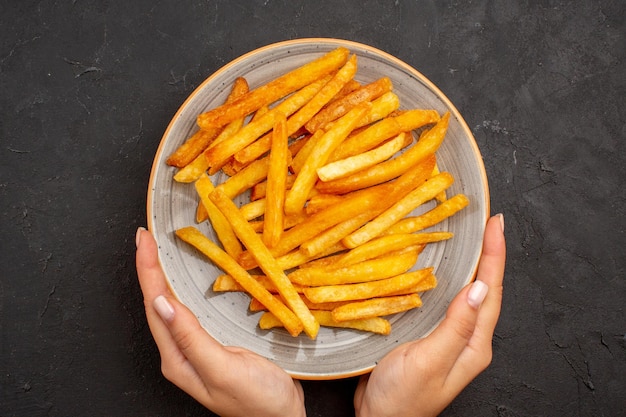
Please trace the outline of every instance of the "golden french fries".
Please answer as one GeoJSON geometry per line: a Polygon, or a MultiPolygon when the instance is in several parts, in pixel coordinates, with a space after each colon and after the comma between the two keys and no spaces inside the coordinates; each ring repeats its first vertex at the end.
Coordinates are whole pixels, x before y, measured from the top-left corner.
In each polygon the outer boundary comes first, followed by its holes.
{"type": "Polygon", "coordinates": [[[237,80],[224,104],[197,116],[198,130],[169,157],[166,163],[178,168],[173,180],[182,183],[194,183],[198,197],[196,221],[210,221],[223,250],[192,226],[176,229],[176,236],[196,248],[223,271],[212,284],[213,292],[246,292],[251,298],[250,313],[264,311],[259,320],[260,329],[284,328],[295,337],[303,331],[314,340],[321,326],[352,329],[386,335],[391,331],[391,323],[383,317],[422,306],[420,293],[437,288],[438,280],[432,267],[417,266],[420,254],[426,246],[454,238],[451,232],[426,229],[439,224],[469,205],[469,199],[460,193],[449,198],[446,192],[455,179],[449,172],[440,172],[435,155],[446,135],[450,114],[428,109],[403,109],[390,79],[384,76],[366,85],[357,82],[358,59],[341,47],[251,90],[244,79],[237,80]],[[229,178],[214,186],[211,176],[220,170],[229,178]],[[410,215],[427,202],[435,206],[418,215],[410,215]]]}

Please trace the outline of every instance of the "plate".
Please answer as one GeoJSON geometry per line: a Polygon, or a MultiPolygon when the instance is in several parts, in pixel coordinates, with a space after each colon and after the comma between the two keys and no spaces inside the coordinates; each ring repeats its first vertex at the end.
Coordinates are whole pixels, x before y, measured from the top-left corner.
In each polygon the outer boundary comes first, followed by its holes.
{"type": "MultiPolygon", "coordinates": [[[[369,46],[344,40],[313,38],[287,41],[266,46],[244,55],[221,68],[202,83],[180,107],[165,132],[155,156],[149,183],[147,208],[149,228],[157,240],[160,260],[173,293],[192,310],[208,333],[224,345],[241,346],[257,353],[274,362],[297,379],[335,379],[363,374],[371,370],[384,355],[402,343],[423,337],[431,332],[442,319],[449,303],[459,290],[474,278],[481,250],[484,227],[489,211],[488,184],[481,156],[472,134],[459,112],[437,87],[411,66],[384,52],[369,46]],[[429,245],[420,256],[417,267],[434,266],[439,283],[437,288],[424,294],[422,308],[391,316],[392,331],[389,337],[350,330],[322,328],[314,341],[303,335],[293,339],[285,330],[262,331],[257,327],[259,313],[252,314],[247,311],[249,300],[246,295],[237,293],[217,294],[210,290],[211,283],[221,271],[190,246],[173,236],[176,229],[195,224],[196,195],[193,185],[176,183],[173,179],[176,169],[165,165],[165,159],[196,130],[196,115],[224,102],[233,81],[238,77],[245,77],[252,89],[339,46],[344,46],[358,56],[357,82],[367,83],[386,75],[391,79],[403,109],[422,108],[451,113],[448,133],[437,154],[440,168],[453,174],[455,182],[449,190],[449,195],[464,193],[470,200],[470,206],[431,230],[448,230],[454,233],[454,239],[429,245]]],[[[215,240],[215,234],[208,224],[201,224],[199,229],[215,240]]],[[[213,177],[215,183],[224,181],[223,173],[213,177]]]]}

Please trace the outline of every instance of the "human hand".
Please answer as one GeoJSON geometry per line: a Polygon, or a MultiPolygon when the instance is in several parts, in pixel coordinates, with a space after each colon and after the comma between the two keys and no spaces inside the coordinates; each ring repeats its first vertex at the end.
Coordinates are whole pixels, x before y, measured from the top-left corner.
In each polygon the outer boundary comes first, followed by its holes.
{"type": "Polygon", "coordinates": [[[435,330],[426,338],[406,343],[393,350],[381,360],[370,374],[361,378],[355,393],[354,402],[357,417],[414,416],[433,416],[438,414],[480,373],[490,364],[492,356],[492,337],[500,313],[506,250],[503,229],[503,216],[497,215],[488,220],[485,231],[483,249],[475,282],[465,287],[451,302],[445,318],[435,330]]]}
{"type": "Polygon", "coordinates": [[[163,271],[158,260],[156,241],[148,231],[140,227],[136,236],[137,247],[136,260],[137,271],[143,295],[148,324],[160,352],[162,373],[169,380],[209,409],[222,416],[295,416],[305,416],[304,395],[300,382],[293,379],[279,367],[261,356],[242,348],[222,346],[205,331],[191,311],[175,299],[168,288],[163,271]]]}

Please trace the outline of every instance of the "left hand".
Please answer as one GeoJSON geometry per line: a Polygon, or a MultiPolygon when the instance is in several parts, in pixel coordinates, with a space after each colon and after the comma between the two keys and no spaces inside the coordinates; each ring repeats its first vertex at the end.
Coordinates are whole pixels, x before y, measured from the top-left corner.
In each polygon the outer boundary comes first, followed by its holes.
{"type": "Polygon", "coordinates": [[[214,339],[203,329],[193,313],[182,304],[171,294],[158,259],[156,242],[149,232],[141,228],[137,232],[136,240],[137,246],[136,261],[137,271],[143,295],[148,324],[161,355],[161,367],[163,375],[210,410],[222,416],[295,416],[306,416],[303,390],[299,381],[294,380],[279,367],[261,356],[242,348],[223,346],[214,339]]]}

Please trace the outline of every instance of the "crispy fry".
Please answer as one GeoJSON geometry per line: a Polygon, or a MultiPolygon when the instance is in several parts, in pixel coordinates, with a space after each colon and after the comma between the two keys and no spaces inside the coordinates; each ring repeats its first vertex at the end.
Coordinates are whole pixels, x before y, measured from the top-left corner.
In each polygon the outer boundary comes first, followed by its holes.
{"type": "Polygon", "coordinates": [[[239,241],[227,220],[208,197],[215,189],[208,175],[204,172],[196,181],[194,185],[197,192],[203,205],[207,211],[208,217],[225,251],[236,260],[242,252],[242,247],[239,241]]]}
{"type": "Polygon", "coordinates": [[[262,238],[264,243],[269,247],[275,246],[279,239],[283,231],[284,225],[284,206],[288,168],[291,157],[288,148],[288,138],[286,128],[286,119],[283,114],[277,120],[273,129],[271,150],[269,157],[269,165],[267,179],[267,193],[264,217],[262,238]]]}
{"type": "Polygon", "coordinates": [[[283,270],[288,270],[294,268],[303,266],[321,258],[340,252],[346,248],[339,244],[329,248],[324,252],[317,254],[313,256],[308,256],[298,250],[295,250],[277,258],[277,261],[283,270]]]}
{"type": "MultiPolygon", "coordinates": [[[[251,191],[250,200],[253,201],[265,198],[267,191],[267,181],[263,181],[258,183],[253,186],[251,191]]],[[[286,186],[285,184],[286,189],[290,189],[295,179],[295,176],[289,175],[286,180],[286,186]]],[[[292,162],[293,164],[293,159],[292,162]]]]}
{"type": "MultiPolygon", "coordinates": [[[[215,292],[217,292],[247,291],[242,286],[238,284],[237,280],[228,274],[220,274],[215,280],[211,289],[215,292]]],[[[277,288],[270,278],[264,275],[255,275],[251,274],[251,276],[270,292],[274,294],[279,293],[277,288]]],[[[299,293],[303,293],[303,287],[294,284],[294,289],[299,293]]]]}
{"type": "Polygon", "coordinates": [[[309,215],[314,214],[330,206],[343,200],[345,197],[340,195],[332,194],[317,194],[312,196],[311,196],[305,208],[305,212],[309,215]]]}
{"type": "Polygon", "coordinates": [[[414,286],[428,275],[432,273],[433,267],[421,269],[418,273],[401,274],[384,279],[353,284],[333,285],[304,288],[304,294],[311,302],[317,303],[362,300],[384,296],[396,292],[401,291],[414,286]]]}
{"type": "Polygon", "coordinates": [[[208,213],[201,200],[199,200],[197,205],[196,212],[196,223],[201,223],[206,220],[208,219],[208,213]]]}
{"type": "Polygon", "coordinates": [[[221,126],[209,129],[202,129],[197,131],[179,147],[177,149],[174,153],[167,158],[166,163],[171,166],[182,168],[192,162],[198,155],[204,151],[211,142],[218,136],[221,131],[221,126]]]}
{"type": "Polygon", "coordinates": [[[371,259],[378,257],[386,253],[405,248],[409,246],[424,244],[448,239],[452,238],[453,234],[449,232],[434,232],[430,233],[410,234],[394,234],[373,239],[349,251],[337,261],[337,266],[345,266],[371,259]]]}
{"type": "Polygon", "coordinates": [[[308,156],[301,170],[298,174],[292,187],[288,192],[285,203],[285,211],[287,214],[300,212],[304,207],[306,200],[310,193],[317,179],[317,168],[324,165],[332,151],[344,140],[359,120],[368,110],[371,105],[370,103],[363,103],[353,109],[344,116],[329,130],[318,140],[308,156]]]}
{"type": "Polygon", "coordinates": [[[225,193],[228,197],[232,199],[262,181],[267,177],[269,166],[269,158],[266,157],[255,161],[239,172],[217,186],[221,191],[225,193]]]}
{"type": "Polygon", "coordinates": [[[273,313],[277,316],[291,335],[296,336],[302,331],[303,325],[297,316],[253,278],[243,269],[238,265],[234,259],[212,242],[198,230],[193,227],[185,227],[176,231],[176,235],[182,240],[190,244],[196,248],[234,278],[251,295],[259,300],[273,313]]]}
{"type": "Polygon", "coordinates": [[[392,90],[392,84],[389,78],[384,77],[360,88],[330,104],[318,113],[305,124],[305,128],[313,134],[317,129],[323,128],[329,123],[338,119],[346,114],[355,107],[361,103],[370,102],[387,92],[392,90]]]}
{"type": "Polygon", "coordinates": [[[311,152],[315,147],[320,138],[323,137],[326,132],[320,129],[308,139],[306,144],[302,147],[298,153],[293,159],[291,166],[291,170],[294,174],[298,174],[302,169],[307,159],[311,152]]]}
{"type": "Polygon", "coordinates": [[[308,85],[292,95],[254,121],[247,124],[238,131],[235,135],[213,147],[209,147],[205,152],[205,156],[210,166],[221,166],[231,157],[237,152],[243,149],[270,130],[276,122],[276,118],[280,115],[288,116],[296,111],[311,99],[324,85],[328,81],[329,77],[325,77],[308,85]]]}
{"type": "Polygon", "coordinates": [[[413,210],[425,202],[433,198],[440,192],[448,188],[452,183],[454,179],[449,173],[444,172],[430,179],[426,182],[416,188],[391,207],[363,227],[341,241],[347,248],[353,248],[370,240],[380,235],[389,227],[401,219],[413,210]]]}
{"type": "Polygon", "coordinates": [[[229,221],[236,234],[256,260],[262,270],[273,281],[282,297],[284,298],[287,304],[300,320],[303,325],[305,333],[312,339],[316,338],[319,328],[319,324],[312,315],[309,310],[299,297],[291,282],[279,265],[268,249],[240,213],[236,206],[227,195],[217,188],[209,197],[215,204],[229,221]]]}
{"type": "MultiPolygon", "coordinates": [[[[312,310],[313,314],[323,327],[332,327],[353,329],[375,333],[383,335],[388,335],[391,331],[391,325],[388,320],[378,317],[373,317],[365,319],[349,320],[339,322],[334,319],[331,311],[319,310],[312,310]]],[[[281,322],[271,313],[265,312],[259,320],[259,328],[266,330],[282,326],[281,322]]]]}
{"type": "Polygon", "coordinates": [[[425,229],[441,222],[461,210],[469,204],[469,200],[464,194],[458,194],[437,205],[436,207],[425,213],[418,216],[407,217],[399,221],[384,232],[384,234],[407,233],[413,233],[425,229]]]}
{"type": "Polygon", "coordinates": [[[355,129],[354,134],[358,129],[362,129],[373,123],[381,120],[390,115],[397,110],[400,104],[399,97],[394,92],[390,91],[372,101],[372,106],[370,110],[360,121],[355,129]]]}
{"type": "Polygon", "coordinates": [[[409,294],[411,295],[383,297],[346,304],[337,308],[332,311],[332,316],[337,322],[384,316],[416,308],[421,307],[422,303],[421,298],[416,294],[409,294]]]}
{"type": "MultiPolygon", "coordinates": [[[[168,165],[175,166],[179,168],[183,168],[189,164],[197,158],[221,132],[221,127],[217,126],[207,130],[202,129],[198,131],[178,148],[174,153],[169,156],[166,162],[168,165]]],[[[225,103],[231,103],[235,100],[240,97],[248,91],[248,85],[246,80],[239,76],[233,83],[233,85],[225,103]]],[[[198,164],[205,164],[201,158],[198,164]]],[[[183,177],[187,174],[183,173],[180,177],[183,177]]],[[[193,180],[187,181],[192,183],[193,180]]]]}
{"type": "Polygon", "coordinates": [[[364,169],[368,168],[388,159],[405,146],[406,142],[405,133],[400,133],[397,137],[383,144],[378,147],[364,153],[329,163],[317,169],[317,174],[320,180],[325,181],[329,181],[344,177],[364,169]]]}
{"type": "MultiPolygon", "coordinates": [[[[419,293],[432,290],[436,288],[438,283],[435,274],[430,274],[426,276],[415,285],[406,289],[395,292],[388,294],[389,296],[404,295],[419,293]]],[[[413,271],[412,272],[408,272],[405,274],[413,274],[419,271],[413,271]]]]}
{"type": "Polygon", "coordinates": [[[262,86],[255,89],[228,105],[223,105],[198,116],[197,124],[203,129],[223,126],[236,119],[249,114],[263,106],[268,105],[309,84],[339,69],[347,61],[349,54],[348,49],[341,47],[326,54],[319,58],[289,72],[262,86]]]}
{"type": "Polygon", "coordinates": [[[413,249],[387,255],[379,258],[340,268],[305,268],[299,269],[289,274],[289,279],[294,283],[305,286],[319,286],[347,284],[371,281],[391,277],[405,272],[411,268],[417,260],[418,255],[416,250],[413,249]]]}
{"type": "Polygon", "coordinates": [[[304,242],[300,245],[300,251],[309,256],[313,256],[324,251],[328,248],[338,244],[345,248],[340,242],[344,238],[361,227],[367,222],[378,215],[382,209],[376,210],[368,210],[342,222],[322,232],[311,239],[304,242]]]}

